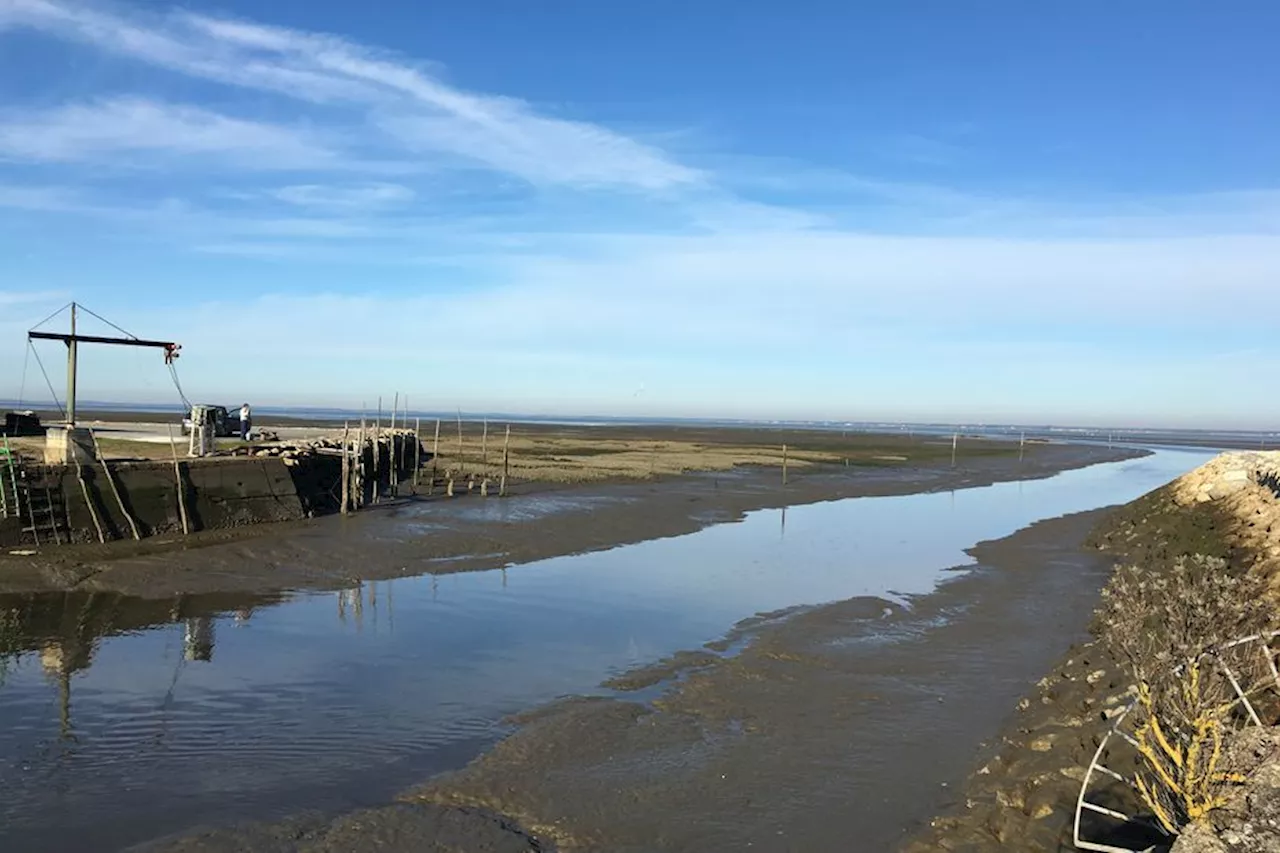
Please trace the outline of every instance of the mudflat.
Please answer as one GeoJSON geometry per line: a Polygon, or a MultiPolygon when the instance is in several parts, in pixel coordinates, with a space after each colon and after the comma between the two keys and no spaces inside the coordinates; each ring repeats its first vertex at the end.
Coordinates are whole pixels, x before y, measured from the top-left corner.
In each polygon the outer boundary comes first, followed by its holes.
{"type": "Polygon", "coordinates": [[[636,698],[573,698],[518,716],[516,732],[466,768],[401,794],[400,803],[347,815],[214,828],[146,845],[148,853],[209,853],[227,850],[329,851],[339,837],[347,850],[454,850],[694,851],[755,849],[772,851],[891,850],[933,815],[953,805],[979,742],[995,736],[1028,685],[1051,665],[1066,642],[1080,638],[1111,563],[1084,543],[1103,510],[1038,523],[1004,540],[981,544],[971,551],[980,565],[904,607],[871,597],[755,617],[704,650],[690,650],[614,681],[636,698]]]}
{"type": "MultiPolygon", "coordinates": [[[[385,502],[356,515],[114,543],[55,547],[28,553],[0,555],[0,592],[78,591],[113,592],[146,598],[167,598],[183,594],[341,588],[355,581],[491,568],[692,532],[711,524],[735,520],[753,510],[860,496],[893,495],[967,488],[1002,481],[1042,478],[1064,470],[1141,455],[1139,451],[1083,445],[1029,444],[1022,454],[1015,443],[964,440],[952,466],[950,442],[902,437],[780,434],[791,441],[787,482],[783,485],[780,467],[749,462],[760,447],[780,448],[779,433],[722,429],[682,438],[686,453],[702,449],[720,467],[699,471],[690,460],[673,469],[686,472],[584,478],[586,483],[527,478],[514,485],[512,499],[484,498],[459,486],[453,499],[436,493],[385,502]],[[845,466],[832,460],[859,459],[845,466]]],[[[642,441],[609,431],[610,441],[642,441]]]]}

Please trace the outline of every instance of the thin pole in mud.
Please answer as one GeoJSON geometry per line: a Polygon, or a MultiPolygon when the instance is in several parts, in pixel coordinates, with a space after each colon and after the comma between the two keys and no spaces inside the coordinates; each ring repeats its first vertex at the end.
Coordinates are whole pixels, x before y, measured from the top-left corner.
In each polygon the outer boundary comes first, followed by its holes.
{"type": "Polygon", "coordinates": [[[458,449],[458,458],[457,463],[460,472],[463,458],[463,429],[460,409],[458,409],[457,414],[458,449]]]}
{"type": "Polygon", "coordinates": [[[482,444],[482,478],[487,484],[488,476],[487,453],[487,447],[488,425],[486,416],[483,421],[482,444]]]}
{"type": "Polygon", "coordinates": [[[1019,461],[1022,462],[1024,458],[1026,438],[1025,435],[1025,431],[1021,433],[1019,451],[1019,461]]]}
{"type": "Polygon", "coordinates": [[[500,483],[499,496],[506,497],[509,468],[510,425],[506,425],[503,453],[503,469],[500,483]]]}
{"type": "Polygon", "coordinates": [[[788,484],[788,449],[786,444],[782,444],[782,482],[784,486],[788,484]]]}
{"type": "Polygon", "coordinates": [[[958,433],[953,433],[953,439],[951,463],[952,468],[956,466],[956,460],[958,445],[958,433]]]}
{"type": "Polygon", "coordinates": [[[420,458],[420,447],[421,443],[420,432],[420,417],[415,418],[414,447],[414,464],[413,485],[415,492],[419,484],[420,458]]]}
{"type": "Polygon", "coordinates": [[[390,416],[390,424],[388,430],[388,453],[389,465],[387,477],[389,487],[392,491],[392,497],[396,497],[397,475],[397,460],[396,423],[399,405],[399,392],[396,391],[390,416]]]}
{"type": "Polygon", "coordinates": [[[341,483],[341,514],[345,515],[349,513],[350,495],[351,461],[350,432],[349,422],[344,422],[344,430],[342,444],[341,483]]]}
{"type": "Polygon", "coordinates": [[[372,458],[372,501],[375,505],[380,502],[380,466],[381,422],[382,411],[380,397],[378,403],[378,413],[373,425],[372,458]]]}
{"type": "Polygon", "coordinates": [[[437,417],[435,428],[432,459],[433,463],[432,478],[430,492],[433,493],[435,484],[438,474],[438,465],[441,425],[441,419],[437,417]]]}
{"type": "Polygon", "coordinates": [[[358,487],[356,491],[355,502],[357,509],[365,504],[365,477],[366,429],[366,418],[362,415],[358,444],[359,448],[356,475],[356,483],[358,487]]]}
{"type": "Polygon", "coordinates": [[[185,489],[178,458],[176,442],[173,435],[172,426],[167,424],[169,441],[171,449],[180,518],[184,535],[189,535],[190,531],[185,499],[185,489]]]}
{"type": "Polygon", "coordinates": [[[89,428],[89,433],[92,440],[96,456],[103,470],[104,476],[110,487],[123,516],[128,524],[135,540],[141,540],[140,533],[136,524],[127,509],[116,483],[111,474],[101,450],[96,434],[93,430],[89,428]]]}

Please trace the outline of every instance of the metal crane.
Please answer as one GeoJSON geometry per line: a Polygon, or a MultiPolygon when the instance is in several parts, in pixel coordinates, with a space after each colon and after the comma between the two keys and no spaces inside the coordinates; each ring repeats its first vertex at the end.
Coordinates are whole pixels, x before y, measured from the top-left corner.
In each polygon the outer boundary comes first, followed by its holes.
{"type": "Polygon", "coordinates": [[[78,344],[85,343],[158,348],[165,350],[165,363],[170,366],[179,355],[180,345],[173,342],[141,339],[131,335],[108,321],[104,321],[121,331],[127,337],[110,337],[94,335],[79,335],[76,331],[78,305],[74,301],[70,305],[70,334],[35,331],[28,331],[28,341],[41,340],[55,340],[64,342],[68,348],[66,421],[68,428],[74,428],[76,420],[76,389],[78,344]]]}

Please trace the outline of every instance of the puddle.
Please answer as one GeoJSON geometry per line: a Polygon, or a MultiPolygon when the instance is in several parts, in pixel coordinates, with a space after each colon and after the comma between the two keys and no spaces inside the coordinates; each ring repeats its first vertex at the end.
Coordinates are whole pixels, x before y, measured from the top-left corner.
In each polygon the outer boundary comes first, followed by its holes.
{"type": "MultiPolygon", "coordinates": [[[[901,497],[864,498],[752,513],[745,520],[678,537],[492,571],[398,579],[336,593],[283,596],[192,596],[164,603],[103,594],[0,596],[0,850],[111,850],[204,823],[276,817],[303,809],[343,809],[378,803],[433,773],[461,766],[504,733],[504,717],[568,694],[600,694],[603,680],[682,649],[697,649],[751,615],[862,595],[897,600],[929,592],[977,541],[1005,536],[1039,519],[1128,501],[1207,460],[1207,451],[1162,451],[1151,457],[1064,473],[1048,480],[901,497]]],[[[415,507],[379,522],[388,525],[443,524],[463,514],[533,523],[550,512],[589,512],[595,500],[553,495],[492,502],[415,507]]]]}

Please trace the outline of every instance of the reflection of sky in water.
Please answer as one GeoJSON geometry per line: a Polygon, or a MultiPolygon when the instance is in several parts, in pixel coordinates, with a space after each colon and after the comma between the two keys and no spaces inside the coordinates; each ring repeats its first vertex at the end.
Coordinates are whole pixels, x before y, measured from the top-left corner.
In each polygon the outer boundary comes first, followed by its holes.
{"type": "Polygon", "coordinates": [[[555,495],[557,494],[524,496],[507,500],[476,500],[449,502],[445,501],[411,504],[391,511],[385,519],[385,534],[406,540],[435,531],[447,530],[455,521],[478,522],[512,522],[529,523],[550,515],[568,512],[585,512],[600,506],[619,503],[620,499],[607,496],[555,495]]]}
{"type": "MultiPolygon", "coordinates": [[[[207,624],[175,625],[100,641],[91,667],[71,676],[71,740],[59,739],[59,691],[34,652],[23,656],[0,690],[0,849],[82,849],[86,837],[99,845],[135,841],[202,822],[376,802],[435,771],[462,763],[499,733],[501,716],[562,695],[589,691],[611,674],[715,638],[752,613],[855,596],[925,593],[934,587],[947,567],[971,562],[962,551],[977,541],[1005,536],[1035,520],[1130,500],[1206,460],[1208,453],[1171,451],[1138,460],[1069,472],[1048,480],[913,496],[858,499],[752,513],[746,520],[679,537],[493,571],[379,582],[354,593],[303,595],[285,604],[258,610],[242,623],[229,614],[207,624]],[[184,637],[213,630],[211,662],[184,660],[184,637]]],[[[581,506],[569,496],[481,504],[474,512],[516,513],[527,500],[534,516],[581,506]]],[[[404,523],[435,522],[425,510],[404,523]]]]}

